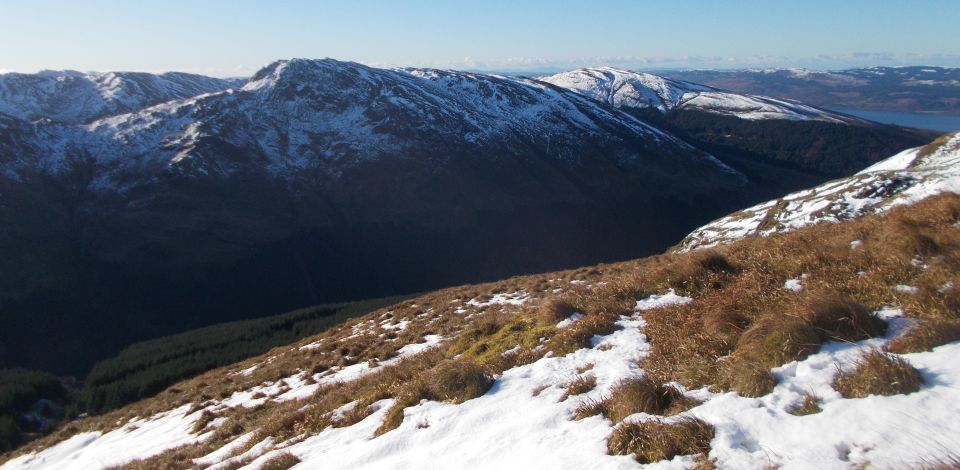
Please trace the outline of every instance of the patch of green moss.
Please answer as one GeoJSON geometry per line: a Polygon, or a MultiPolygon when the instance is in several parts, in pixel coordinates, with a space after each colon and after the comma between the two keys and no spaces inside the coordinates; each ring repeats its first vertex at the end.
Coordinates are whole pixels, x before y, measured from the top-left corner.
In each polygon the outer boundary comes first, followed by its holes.
{"type": "Polygon", "coordinates": [[[461,354],[467,358],[472,359],[479,364],[491,364],[500,359],[503,353],[518,346],[528,349],[536,347],[542,338],[552,337],[556,331],[556,327],[539,325],[535,319],[529,316],[519,316],[512,321],[491,335],[484,336],[475,330],[467,330],[450,346],[449,354],[454,355],[461,354]]]}

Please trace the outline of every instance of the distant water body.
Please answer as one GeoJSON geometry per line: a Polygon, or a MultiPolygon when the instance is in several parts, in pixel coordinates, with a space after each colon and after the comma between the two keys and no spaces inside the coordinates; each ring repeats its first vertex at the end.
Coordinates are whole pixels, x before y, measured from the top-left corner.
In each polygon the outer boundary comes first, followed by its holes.
{"type": "Polygon", "coordinates": [[[837,111],[877,122],[945,132],[956,131],[960,131],[960,116],[940,115],[917,113],[864,110],[857,109],[833,108],[837,111]]]}

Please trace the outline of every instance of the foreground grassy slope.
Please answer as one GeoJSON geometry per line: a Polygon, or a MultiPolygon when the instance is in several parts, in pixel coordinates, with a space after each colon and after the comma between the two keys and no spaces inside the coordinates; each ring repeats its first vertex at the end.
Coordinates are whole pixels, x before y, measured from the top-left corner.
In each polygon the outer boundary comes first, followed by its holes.
{"type": "MultiPolygon", "coordinates": [[[[193,460],[220,448],[239,466],[260,456],[246,453],[260,443],[280,454],[313,436],[378,420],[369,439],[386,439],[409,424],[405,417],[432,402],[463,403],[484,394],[520,366],[544,360],[603,352],[595,338],[639,327],[649,342],[649,350],[637,356],[644,380],[635,384],[636,375],[623,375],[621,383],[592,398],[579,398],[598,385],[589,379],[594,363],[578,365],[576,375],[547,386],[564,388],[564,398],[577,411],[560,419],[583,419],[583,426],[596,426],[600,415],[609,430],[608,453],[633,455],[641,463],[700,453],[696,465],[709,469],[713,464],[707,455],[716,443],[711,420],[698,418],[696,411],[725,396],[709,392],[732,391],[745,398],[769,395],[783,375],[771,373],[777,366],[814,355],[826,342],[852,343],[887,334],[888,323],[871,313],[896,305],[914,325],[894,338],[880,358],[867,355],[838,373],[832,389],[850,397],[911,393],[923,385],[923,380],[899,354],[924,351],[960,338],[960,196],[944,195],[882,214],[837,224],[822,224],[767,238],[753,237],[717,249],[656,256],[632,261],[441,290],[386,307],[296,343],[177,384],[155,397],[99,417],[78,421],[6,458],[43,449],[78,433],[144,424],[137,417],[166,416],[178,408],[192,426],[191,438],[164,452],[127,464],[124,468],[190,468],[207,466],[193,460]],[[642,299],[669,291],[687,300],[644,311],[641,322],[624,322],[642,299]],[[903,377],[903,387],[890,390],[870,381],[877,376],[903,377]],[[640,422],[629,417],[639,412],[664,419],[640,422]],[[577,312],[565,326],[557,321],[577,312]]],[[[786,405],[795,415],[817,414],[820,398],[812,393],[801,402],[786,405]]],[[[308,455],[275,456],[291,464],[308,455]]]]}
{"type": "Polygon", "coordinates": [[[274,347],[291,343],[304,337],[314,335],[336,324],[403,300],[410,296],[397,296],[386,298],[312,306],[273,316],[220,324],[133,344],[113,357],[97,363],[82,385],[71,378],[63,379],[44,372],[15,369],[0,369],[0,451],[8,451],[47,431],[52,423],[84,413],[100,414],[154,395],[172,384],[203,372],[261,354],[274,347]],[[26,416],[39,399],[49,400],[55,407],[54,413],[41,422],[26,416]]]}

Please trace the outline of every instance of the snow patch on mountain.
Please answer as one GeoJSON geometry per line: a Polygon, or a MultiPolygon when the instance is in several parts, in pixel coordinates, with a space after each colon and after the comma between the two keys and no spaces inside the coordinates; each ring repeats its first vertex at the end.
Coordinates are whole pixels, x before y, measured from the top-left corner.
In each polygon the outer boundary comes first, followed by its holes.
{"type": "Polygon", "coordinates": [[[771,119],[810,120],[843,123],[860,121],[855,118],[791,101],[760,96],[736,93],[679,80],[670,79],[651,74],[606,67],[570,71],[537,79],[619,107],[632,108],[653,108],[663,112],[675,109],[697,110],[733,116],[751,120],[771,119]]]}
{"type": "Polygon", "coordinates": [[[641,108],[653,107],[661,111],[667,111],[680,105],[687,94],[714,90],[712,88],[687,82],[669,79],[648,73],[634,72],[608,67],[582,69],[539,78],[539,80],[574,91],[618,107],[641,108]]]}

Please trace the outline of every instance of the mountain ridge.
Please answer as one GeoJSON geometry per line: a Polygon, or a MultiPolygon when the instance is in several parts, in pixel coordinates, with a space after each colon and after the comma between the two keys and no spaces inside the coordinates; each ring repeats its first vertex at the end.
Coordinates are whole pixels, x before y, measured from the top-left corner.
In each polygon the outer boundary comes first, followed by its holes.
{"type": "Polygon", "coordinates": [[[831,122],[866,124],[862,119],[812,107],[801,103],[760,96],[742,94],[680,80],[676,80],[651,74],[607,67],[576,70],[538,78],[543,81],[556,84],[619,107],[640,108],[654,107],[662,112],[678,109],[700,110],[720,114],[730,115],[749,120],[769,119],[816,120],[831,122]]]}
{"type": "Polygon", "coordinates": [[[960,115],[960,102],[957,98],[957,88],[960,84],[960,68],[930,66],[876,67],[872,67],[827,71],[799,69],[692,70],[678,70],[662,71],[663,75],[678,79],[688,80],[745,93],[751,93],[792,99],[829,108],[846,108],[870,110],[960,115]]]}
{"type": "Polygon", "coordinates": [[[82,124],[94,119],[133,111],[164,102],[188,98],[202,94],[225,90],[240,83],[239,79],[222,79],[179,72],[156,74],[140,72],[81,72],[66,70],[62,71],[42,71],[35,74],[7,73],[0,74],[0,112],[29,121],[45,119],[71,124],[82,124]]]}

